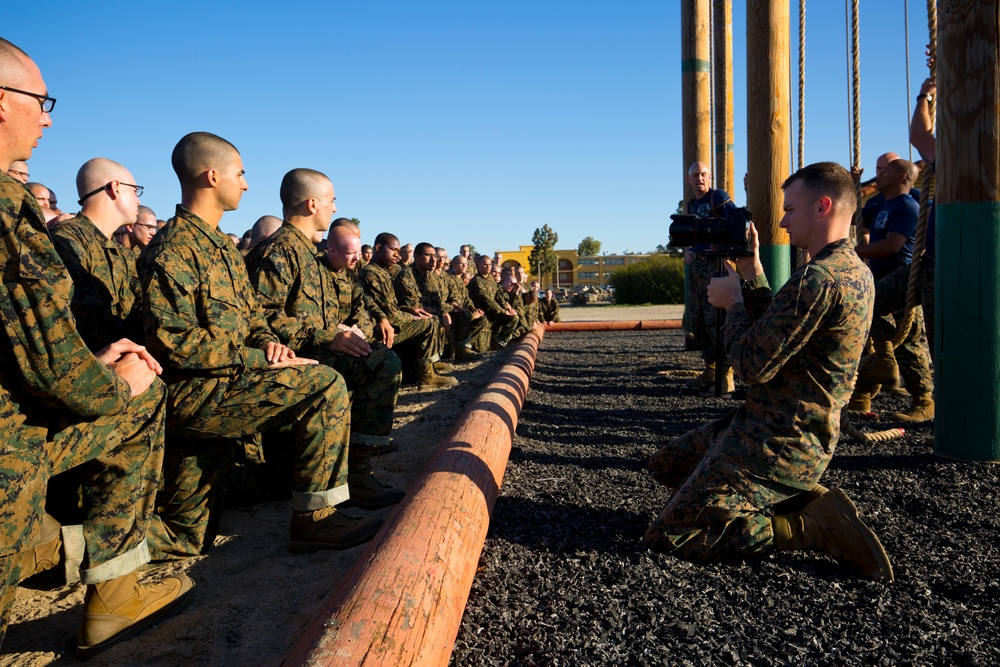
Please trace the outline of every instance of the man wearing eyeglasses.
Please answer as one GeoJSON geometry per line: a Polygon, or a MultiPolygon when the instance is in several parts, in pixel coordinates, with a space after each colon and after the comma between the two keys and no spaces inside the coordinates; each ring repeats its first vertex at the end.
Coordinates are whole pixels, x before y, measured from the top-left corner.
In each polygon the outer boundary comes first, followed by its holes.
{"type": "Polygon", "coordinates": [[[139,205],[137,217],[134,223],[125,225],[129,241],[129,247],[133,249],[134,254],[137,255],[146,247],[158,230],[156,214],[147,206],[139,205]]]}
{"type": "Polygon", "coordinates": [[[105,158],[95,158],[84,164],[77,173],[77,183],[82,209],[78,215],[57,225],[52,231],[53,243],[65,263],[75,285],[71,306],[80,334],[91,350],[97,350],[124,337],[141,344],[144,340],[142,308],[142,295],[133,253],[113,240],[113,234],[121,226],[135,221],[140,204],[138,195],[143,190],[124,166],[105,158]]]}
{"type": "Polygon", "coordinates": [[[16,160],[12,162],[7,170],[8,175],[21,182],[27,184],[29,181],[29,174],[27,162],[20,160],[16,160]]]}
{"type": "Polygon", "coordinates": [[[73,284],[48,236],[41,208],[23,185],[6,174],[13,160],[28,160],[44,129],[50,126],[55,99],[48,96],[39,68],[23,51],[0,37],[0,229],[3,284],[0,288],[0,306],[5,324],[0,340],[0,484],[4,500],[0,514],[0,642],[19,581],[60,561],[60,526],[43,513],[48,478],[76,466],[84,466],[81,582],[85,583],[84,617],[77,640],[77,656],[87,658],[181,610],[190,600],[194,583],[183,574],[164,577],[154,584],[138,583],[135,571],[150,559],[145,537],[154,503],[162,457],[166,389],[156,377],[163,369],[141,346],[123,339],[92,355],[80,337],[69,305],[73,284]]]}

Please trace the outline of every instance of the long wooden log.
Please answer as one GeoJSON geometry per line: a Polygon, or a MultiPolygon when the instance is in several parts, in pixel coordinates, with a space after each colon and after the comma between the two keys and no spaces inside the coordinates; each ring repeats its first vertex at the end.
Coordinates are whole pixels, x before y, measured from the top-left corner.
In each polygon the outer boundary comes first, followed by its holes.
{"type": "Polygon", "coordinates": [[[551,323],[544,325],[546,331],[555,332],[562,332],[573,331],[582,332],[589,331],[593,332],[602,331],[631,330],[653,330],[676,329],[682,328],[682,320],[634,320],[632,321],[592,321],[551,323]]]}
{"type": "Polygon", "coordinates": [[[434,454],[406,498],[358,560],[341,585],[287,657],[284,666],[364,666],[448,665],[488,529],[489,520],[505,471],[518,418],[528,390],[538,346],[545,331],[538,325],[517,348],[434,454]]]}

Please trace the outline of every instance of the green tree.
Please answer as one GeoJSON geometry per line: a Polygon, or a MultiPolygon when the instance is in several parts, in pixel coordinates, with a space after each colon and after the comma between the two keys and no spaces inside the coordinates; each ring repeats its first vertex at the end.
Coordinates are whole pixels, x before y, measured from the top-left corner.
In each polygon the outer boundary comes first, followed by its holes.
{"type": "MultiPolygon", "coordinates": [[[[466,244],[469,248],[469,253],[470,261],[475,258],[475,257],[477,253],[476,247],[474,245],[470,243],[471,244],[466,244]]],[[[473,266],[473,270],[475,270],[474,268],[473,266]]]]}
{"type": "Polygon", "coordinates": [[[601,252],[602,243],[590,236],[588,236],[581,241],[578,247],[578,256],[596,256],[601,252]]]}
{"type": "Polygon", "coordinates": [[[360,226],[361,223],[359,219],[355,217],[353,217],[349,220],[353,223],[358,226],[360,226]]]}
{"type": "Polygon", "coordinates": [[[547,224],[540,228],[536,228],[532,238],[534,246],[529,255],[529,265],[532,273],[541,277],[556,271],[558,262],[554,248],[558,240],[558,236],[547,224]]]}

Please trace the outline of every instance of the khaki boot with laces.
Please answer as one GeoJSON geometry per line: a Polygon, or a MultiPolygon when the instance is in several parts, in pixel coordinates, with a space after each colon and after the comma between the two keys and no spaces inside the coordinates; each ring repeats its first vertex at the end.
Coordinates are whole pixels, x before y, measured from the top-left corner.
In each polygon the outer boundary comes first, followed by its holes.
{"type": "Polygon", "coordinates": [[[418,384],[418,388],[436,388],[457,386],[458,382],[454,377],[440,375],[436,372],[432,363],[426,363],[421,366],[418,384]]]}
{"type": "Polygon", "coordinates": [[[859,570],[870,579],[887,583],[893,581],[893,571],[887,555],[877,536],[860,518],[856,507],[840,488],[832,488],[797,512],[772,517],[772,524],[775,548],[780,551],[797,550],[819,551],[859,570]]]}
{"type": "Polygon", "coordinates": [[[353,517],[334,507],[326,507],[315,511],[293,512],[290,531],[290,551],[297,554],[313,552],[325,549],[341,550],[357,546],[372,539],[384,523],[381,519],[353,517]]]}
{"type": "Polygon", "coordinates": [[[84,602],[84,619],[78,634],[76,654],[79,659],[85,660],[110,647],[180,612],[191,602],[195,583],[184,574],[171,575],[151,584],[139,584],[136,573],[132,572],[121,577],[96,584],[88,585],[84,602]]]}

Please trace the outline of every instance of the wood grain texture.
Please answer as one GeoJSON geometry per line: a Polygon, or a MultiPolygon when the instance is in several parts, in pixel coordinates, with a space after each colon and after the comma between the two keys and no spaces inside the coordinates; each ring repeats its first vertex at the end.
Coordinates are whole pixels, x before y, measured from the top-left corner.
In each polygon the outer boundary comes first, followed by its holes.
{"type": "Polygon", "coordinates": [[[687,171],[691,164],[697,161],[711,163],[712,150],[711,127],[711,73],[703,66],[710,63],[710,30],[711,14],[708,0],[681,0],[681,45],[682,73],[681,77],[683,152],[683,165],[685,200],[694,195],[686,178],[687,171]]]}
{"type": "Polygon", "coordinates": [[[448,665],[487,532],[490,516],[503,478],[520,410],[527,394],[538,346],[545,331],[537,325],[471,406],[428,463],[420,479],[407,492],[407,496],[363,554],[283,663],[287,666],[367,666],[448,665]]]}

